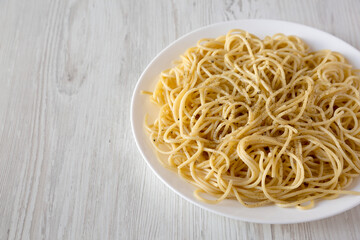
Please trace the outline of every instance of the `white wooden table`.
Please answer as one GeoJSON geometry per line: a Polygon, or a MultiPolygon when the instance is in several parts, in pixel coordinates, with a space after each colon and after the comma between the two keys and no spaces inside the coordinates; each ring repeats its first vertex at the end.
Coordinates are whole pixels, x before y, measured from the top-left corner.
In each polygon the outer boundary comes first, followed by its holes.
{"type": "Polygon", "coordinates": [[[252,1],[195,1],[165,0],[161,1],[91,0],[0,0],[0,239],[345,239],[360,239],[360,206],[337,216],[316,222],[288,225],[265,225],[242,222],[215,215],[192,205],[178,196],[165,186],[149,169],[136,148],[130,127],[129,116],[131,95],[138,78],[145,67],[157,53],[171,42],[186,33],[202,26],[221,21],[248,18],[265,18],[286,20],[304,24],[327,31],[360,49],[360,1],[314,1],[310,0],[252,1]]]}

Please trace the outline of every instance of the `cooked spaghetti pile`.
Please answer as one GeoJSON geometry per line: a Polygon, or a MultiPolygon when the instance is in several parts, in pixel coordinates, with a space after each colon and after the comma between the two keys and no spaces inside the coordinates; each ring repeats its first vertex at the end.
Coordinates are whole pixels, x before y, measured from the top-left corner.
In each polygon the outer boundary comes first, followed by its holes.
{"type": "Polygon", "coordinates": [[[306,44],[298,37],[279,34],[261,39],[242,30],[232,30],[227,35],[212,39],[201,39],[195,47],[189,48],[175,64],[173,68],[163,71],[151,98],[160,108],[159,114],[154,122],[146,125],[150,138],[165,166],[177,171],[179,175],[197,187],[195,195],[198,199],[210,203],[216,203],[226,198],[236,199],[246,207],[256,207],[272,203],[284,207],[296,206],[304,209],[313,207],[315,200],[336,198],[340,194],[360,194],[357,192],[346,190],[360,173],[360,93],[360,82],[359,71],[352,68],[342,55],[328,50],[311,52],[306,44]]]}

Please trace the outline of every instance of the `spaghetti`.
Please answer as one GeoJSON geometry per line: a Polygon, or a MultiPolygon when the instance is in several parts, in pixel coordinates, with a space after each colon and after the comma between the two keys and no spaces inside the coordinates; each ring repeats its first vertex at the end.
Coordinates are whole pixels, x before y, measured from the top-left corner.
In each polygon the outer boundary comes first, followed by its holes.
{"type": "Polygon", "coordinates": [[[154,123],[146,124],[151,140],[164,166],[176,171],[179,175],[196,186],[195,196],[200,200],[209,203],[217,203],[225,199],[236,199],[246,207],[255,207],[271,204],[275,204],[282,207],[296,207],[304,209],[313,207],[315,200],[336,198],[340,194],[360,194],[358,192],[346,190],[360,173],[360,92],[360,78],[358,70],[354,70],[341,54],[326,50],[311,52],[308,46],[298,37],[279,34],[261,39],[242,30],[232,30],[225,35],[214,39],[203,39],[198,42],[196,47],[189,48],[175,64],[173,68],[163,71],[151,98],[161,109],[154,123]]]}

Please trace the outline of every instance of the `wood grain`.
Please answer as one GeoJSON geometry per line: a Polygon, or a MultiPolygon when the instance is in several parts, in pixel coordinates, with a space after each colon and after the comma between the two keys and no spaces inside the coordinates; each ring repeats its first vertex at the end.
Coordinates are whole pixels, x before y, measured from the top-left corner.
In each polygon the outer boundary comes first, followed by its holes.
{"type": "Polygon", "coordinates": [[[305,24],[331,33],[360,49],[360,2],[355,0],[339,1],[306,0],[302,1],[276,0],[241,1],[173,0],[150,1],[42,0],[1,0],[0,5],[0,231],[0,239],[359,239],[360,207],[324,220],[308,223],[288,225],[268,225],[247,223],[226,218],[202,210],[179,197],[158,180],[145,163],[135,146],[129,123],[129,108],[133,89],[140,74],[153,57],[172,41],[196,28],[220,21],[248,18],[265,18],[286,20],[305,24]]]}

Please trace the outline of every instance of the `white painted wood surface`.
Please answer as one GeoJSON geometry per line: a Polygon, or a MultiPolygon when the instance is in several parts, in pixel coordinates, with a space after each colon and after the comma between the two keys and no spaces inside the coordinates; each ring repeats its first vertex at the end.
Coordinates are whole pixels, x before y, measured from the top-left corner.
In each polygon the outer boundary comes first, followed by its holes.
{"type": "Polygon", "coordinates": [[[171,42],[186,33],[202,26],[221,21],[248,18],[266,18],[287,20],[305,24],[327,31],[360,49],[360,1],[264,0],[252,1],[164,0],[160,1],[92,0],[0,0],[0,239],[360,239],[360,206],[337,216],[316,222],[288,225],[266,225],[241,222],[216,215],[195,207],[172,192],[148,168],[135,146],[129,122],[129,108],[132,91],[142,71],[153,57],[171,42]]]}

